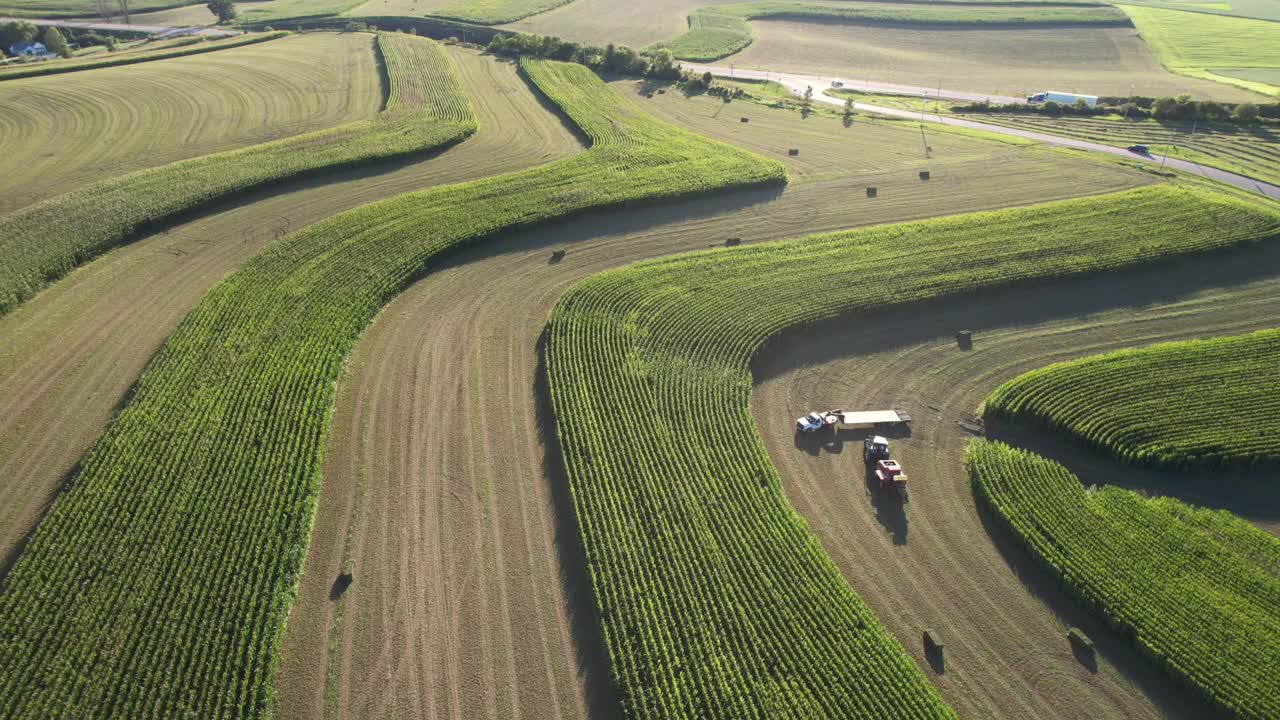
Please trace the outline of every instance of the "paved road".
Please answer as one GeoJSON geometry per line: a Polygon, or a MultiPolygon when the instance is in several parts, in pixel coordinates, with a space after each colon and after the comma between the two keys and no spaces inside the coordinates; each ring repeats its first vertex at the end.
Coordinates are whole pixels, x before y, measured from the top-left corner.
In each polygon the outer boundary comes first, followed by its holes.
{"type": "Polygon", "coordinates": [[[776,80],[788,85],[797,84],[801,87],[812,85],[817,93],[821,88],[830,88],[833,81],[840,81],[845,89],[869,93],[909,95],[975,102],[987,101],[996,104],[1025,103],[1025,98],[924,87],[881,82],[852,80],[843,78],[782,73],[717,66],[681,63],[687,68],[698,73],[709,71],[714,75],[733,76],[740,78],[776,80]]]}
{"type": "MultiPolygon", "coordinates": [[[[1025,138],[1052,145],[1108,154],[1153,163],[1164,162],[1166,167],[1202,176],[1280,200],[1280,187],[1247,177],[1180,159],[1155,155],[1141,157],[1124,149],[1107,145],[1031,131],[972,121],[959,118],[859,103],[854,103],[857,110],[895,117],[923,120],[948,125],[1025,138]]],[[[808,86],[814,88],[814,100],[843,107],[845,100],[824,94],[836,78],[738,69],[731,71],[736,78],[766,79],[778,82],[795,94],[800,96],[808,86]]],[[[845,81],[845,88],[861,90],[865,87],[875,87],[873,91],[933,97],[940,96],[936,89],[878,83],[861,83],[845,81]],[[883,88],[902,88],[898,90],[887,90],[883,88]]],[[[940,98],[971,100],[989,98],[994,102],[1015,101],[1015,99],[971,94],[942,89],[940,98]]],[[[728,77],[731,72],[729,67],[690,65],[693,70],[728,77]]]]}
{"type": "MultiPolygon", "coordinates": [[[[164,37],[187,35],[200,35],[214,37],[227,37],[243,34],[243,31],[212,27],[182,27],[160,26],[57,20],[25,19],[40,27],[50,25],[87,30],[96,30],[112,32],[136,32],[152,34],[164,37]]],[[[0,23],[12,22],[20,18],[0,17],[0,23]]]]}

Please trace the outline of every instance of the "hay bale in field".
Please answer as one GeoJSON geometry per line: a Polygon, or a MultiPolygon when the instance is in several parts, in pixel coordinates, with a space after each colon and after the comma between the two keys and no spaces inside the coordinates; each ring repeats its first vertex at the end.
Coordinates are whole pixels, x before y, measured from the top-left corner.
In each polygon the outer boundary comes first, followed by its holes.
{"type": "Polygon", "coordinates": [[[869,198],[876,198],[878,194],[878,189],[874,186],[869,186],[866,190],[866,196],[869,198]]]}
{"type": "Polygon", "coordinates": [[[972,330],[962,330],[956,333],[956,337],[957,345],[963,350],[970,350],[972,347],[972,330]]]}
{"type": "Polygon", "coordinates": [[[931,629],[925,629],[923,632],[923,639],[926,652],[933,652],[942,653],[944,646],[939,634],[931,629]]]}
{"type": "Polygon", "coordinates": [[[740,120],[741,123],[749,123],[750,119],[747,117],[741,117],[740,120]]]}
{"type": "Polygon", "coordinates": [[[1071,627],[1066,636],[1076,650],[1092,655],[1095,650],[1093,643],[1079,628],[1071,627]]]}
{"type": "Polygon", "coordinates": [[[799,149],[793,148],[788,150],[788,155],[791,156],[798,156],[799,154],[799,149]]]}
{"type": "Polygon", "coordinates": [[[919,176],[920,180],[924,181],[928,181],[931,175],[929,170],[924,170],[919,172],[919,176]]]}
{"type": "Polygon", "coordinates": [[[736,237],[727,238],[724,244],[727,247],[738,247],[741,243],[741,239],[736,237]]]}
{"type": "Polygon", "coordinates": [[[555,250],[551,255],[548,261],[548,264],[556,264],[562,261],[566,254],[566,250],[555,250]]]}

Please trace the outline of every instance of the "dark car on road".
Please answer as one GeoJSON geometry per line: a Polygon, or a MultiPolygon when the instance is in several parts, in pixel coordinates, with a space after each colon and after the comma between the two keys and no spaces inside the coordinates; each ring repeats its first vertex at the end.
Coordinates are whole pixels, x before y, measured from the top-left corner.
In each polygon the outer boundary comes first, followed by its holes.
{"type": "Polygon", "coordinates": [[[1128,146],[1127,150],[1134,153],[1145,156],[1150,154],[1148,147],[1146,145],[1137,144],[1128,146]]]}

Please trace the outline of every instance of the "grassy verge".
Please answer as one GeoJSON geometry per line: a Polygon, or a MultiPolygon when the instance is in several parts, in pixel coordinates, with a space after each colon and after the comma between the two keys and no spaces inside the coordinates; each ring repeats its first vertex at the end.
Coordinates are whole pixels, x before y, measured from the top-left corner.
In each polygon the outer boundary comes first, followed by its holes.
{"type": "Polygon", "coordinates": [[[978,6],[955,4],[872,4],[844,3],[837,5],[795,2],[752,2],[748,3],[697,9],[689,15],[689,32],[670,41],[659,43],[653,47],[667,47],[679,59],[705,62],[717,60],[740,51],[752,43],[751,20],[771,18],[776,19],[825,21],[879,25],[924,25],[936,27],[984,27],[1122,26],[1130,24],[1126,16],[1115,8],[1089,6],[1067,7],[1055,6],[1031,8],[994,5],[978,6]]]}
{"type": "Polygon", "coordinates": [[[1270,330],[1243,336],[1158,345],[1052,365],[1020,376],[997,389],[984,403],[985,414],[1018,421],[1028,420],[1062,430],[1123,460],[1163,467],[1214,466],[1252,467],[1280,465],[1280,331],[1270,330]]]}
{"type": "Polygon", "coordinates": [[[1119,5],[1121,9],[1129,15],[1140,34],[1166,68],[1172,72],[1234,85],[1273,97],[1280,97],[1280,85],[1211,72],[1216,69],[1223,70],[1280,68],[1280,23],[1268,21],[1127,5],[1119,5]]]}
{"type": "Polygon", "coordinates": [[[7,312],[59,277],[109,249],[210,204],[277,182],[318,171],[370,163],[441,147],[460,141],[474,132],[475,122],[454,77],[448,58],[431,41],[401,34],[380,34],[377,43],[390,79],[390,96],[386,111],[376,118],[233,151],[200,157],[100,181],[0,217],[0,314],[7,312]]]}
{"type": "Polygon", "coordinates": [[[206,53],[278,39],[290,33],[276,32],[244,35],[221,40],[195,41],[181,46],[146,52],[112,54],[107,56],[93,56],[89,59],[82,60],[50,61],[19,66],[0,70],[0,81],[42,76],[85,70],[119,66],[206,53]]]}
{"type": "Polygon", "coordinates": [[[863,311],[1044,278],[1088,273],[1280,237],[1280,212],[1218,194],[1164,186],[1016,209],[876,227],[795,241],[681,255],[597,275],[573,287],[559,302],[548,326],[546,360],[558,435],[614,669],[631,718],[751,717],[778,701],[824,718],[875,716],[900,718],[949,716],[949,710],[845,581],[782,492],[781,479],[763,447],[751,415],[751,358],[768,340],[786,328],[863,311]]]}
{"type": "Polygon", "coordinates": [[[1280,540],[1226,512],[1201,509],[1167,498],[1146,499],[1133,492],[1113,487],[1087,491],[1078,478],[1058,464],[999,443],[974,441],[966,455],[966,466],[980,504],[993,512],[1003,525],[1081,601],[1100,612],[1119,631],[1130,636],[1141,651],[1221,708],[1225,716],[1253,720],[1280,717],[1280,622],[1280,540]]]}
{"type": "Polygon", "coordinates": [[[270,712],[270,676],[309,538],[335,386],[345,359],[363,330],[386,302],[453,248],[508,230],[592,209],[786,180],[781,165],[663,124],[617,96],[583,66],[529,61],[522,65],[529,78],[594,141],[591,150],[542,168],[404,195],[341,214],[281,239],[214,289],[177,329],[140,379],[133,397],[87,456],[72,488],[57,500],[10,574],[0,604],[5,632],[0,650],[0,716],[45,717],[49,707],[66,716],[260,716],[270,712]]]}

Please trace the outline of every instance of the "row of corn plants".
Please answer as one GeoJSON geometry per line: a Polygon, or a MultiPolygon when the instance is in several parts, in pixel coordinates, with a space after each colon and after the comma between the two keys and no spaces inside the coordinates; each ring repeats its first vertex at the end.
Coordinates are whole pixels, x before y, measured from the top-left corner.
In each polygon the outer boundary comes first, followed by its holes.
{"type": "Polygon", "coordinates": [[[1065,432],[1121,460],[1167,468],[1202,466],[1260,467],[1280,465],[1280,330],[1267,330],[1241,336],[1162,344],[1140,349],[1121,351],[1052,365],[1021,375],[998,388],[984,403],[984,414],[992,417],[1034,422],[1065,432]]]}
{"type": "Polygon", "coordinates": [[[763,1],[697,8],[688,17],[689,30],[681,36],[654,46],[669,48],[677,58],[694,61],[711,61],[726,57],[747,47],[754,39],[749,21],[760,19],[833,21],[865,25],[921,25],[933,27],[1042,27],[1065,26],[1130,26],[1131,22],[1125,14],[1114,7],[1091,3],[1078,3],[1032,8],[996,3],[976,5],[954,2],[923,4],[888,4],[845,2],[836,5],[780,1],[763,1]]]}
{"type": "Polygon", "coordinates": [[[104,252],[195,211],[243,193],[307,174],[372,163],[443,147],[463,140],[476,131],[476,122],[455,77],[450,59],[438,45],[416,36],[391,33],[378,35],[376,46],[390,78],[388,109],[374,118],[241,149],[199,157],[102,180],[0,217],[0,315],[9,311],[53,281],[104,252]]]}
{"type": "Polygon", "coordinates": [[[876,227],[792,241],[674,256],[592,276],[574,287],[559,301],[548,326],[545,359],[558,436],[606,640],[629,717],[641,718],[949,717],[952,713],[848,585],[786,498],[750,415],[751,359],[766,342],[788,328],[892,305],[941,298],[999,285],[1108,270],[1150,261],[1280,238],[1280,211],[1209,192],[1164,186],[1029,207],[876,227]]]}
{"type": "Polygon", "coordinates": [[[402,195],[340,214],[275,242],[212,290],[174,332],[137,383],[134,395],[85,458],[71,488],[56,500],[12,570],[0,599],[0,717],[260,717],[271,713],[271,672],[308,543],[334,392],[344,359],[380,308],[414,279],[431,270],[441,253],[495,234],[597,208],[740,186],[786,182],[782,165],[661,123],[617,95],[584,66],[529,61],[522,71],[592,139],[591,150],[541,168],[402,195]]]}
{"type": "Polygon", "coordinates": [[[252,33],[221,40],[206,40],[202,38],[192,38],[194,42],[180,46],[148,51],[122,53],[76,60],[35,63],[0,69],[0,81],[127,65],[206,53],[265,42],[287,36],[289,32],[275,31],[260,33],[252,33]]]}
{"type": "Polygon", "coordinates": [[[1258,720],[1280,717],[1280,549],[1280,540],[1229,513],[1198,508],[1168,498],[1146,499],[1131,491],[1109,486],[1088,490],[1063,466],[1030,452],[987,441],[973,441],[966,454],[966,467],[978,499],[1030,552],[1061,580],[1064,589],[1103,615],[1111,626],[1132,639],[1141,651],[1222,710],[1222,716],[1258,720]]]}

